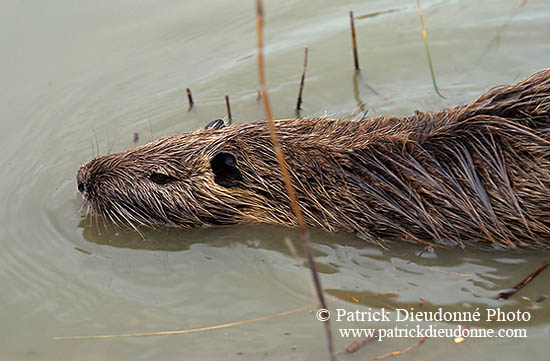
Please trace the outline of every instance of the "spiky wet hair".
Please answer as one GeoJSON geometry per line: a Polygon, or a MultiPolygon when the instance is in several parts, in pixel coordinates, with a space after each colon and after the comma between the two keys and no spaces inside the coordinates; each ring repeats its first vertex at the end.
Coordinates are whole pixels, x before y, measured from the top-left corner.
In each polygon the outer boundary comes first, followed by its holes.
{"type": "MultiPolygon", "coordinates": [[[[433,245],[462,245],[481,242],[498,246],[549,247],[550,240],[550,70],[543,70],[518,83],[490,90],[470,104],[436,112],[418,112],[406,118],[384,117],[358,121],[322,118],[281,120],[276,125],[307,224],[329,231],[346,231],[373,242],[395,238],[433,245]]],[[[82,166],[78,171],[77,182],[91,211],[117,223],[126,223],[135,227],[165,225],[187,228],[249,223],[266,223],[294,226],[295,222],[265,122],[203,130],[164,138],[126,151],[97,158],[82,166]]]]}

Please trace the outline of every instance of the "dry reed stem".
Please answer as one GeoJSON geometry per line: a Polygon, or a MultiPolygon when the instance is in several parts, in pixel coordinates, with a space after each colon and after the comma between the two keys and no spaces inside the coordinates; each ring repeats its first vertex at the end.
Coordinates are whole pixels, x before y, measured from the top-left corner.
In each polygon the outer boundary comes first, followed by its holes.
{"type": "Polygon", "coordinates": [[[459,276],[464,277],[472,277],[473,275],[474,274],[465,273],[461,273],[439,269],[429,266],[420,266],[422,267],[432,271],[443,273],[451,275],[459,276]]]}
{"type": "Polygon", "coordinates": [[[184,334],[200,332],[232,327],[262,321],[273,319],[278,317],[285,316],[307,310],[315,306],[313,305],[309,305],[300,308],[268,315],[252,319],[204,327],[184,330],[165,331],[146,333],[119,334],[107,335],[77,336],[62,336],[54,337],[54,340],[85,339],[107,339],[112,338],[135,337],[139,337],[156,336],[167,335],[184,334]]]}
{"type": "MultiPolygon", "coordinates": [[[[257,15],[256,19],[257,41],[258,52],[257,56],[259,83],[259,88],[264,108],[266,118],[268,122],[270,135],[276,156],[289,198],[298,224],[302,232],[302,237],[316,292],[319,303],[322,308],[327,309],[326,304],[315,262],[314,262],[309,234],[303,214],[299,205],[295,189],[291,180],[288,168],[276,130],[275,123],[273,118],[268,94],[266,86],[263,50],[263,5],[262,0],[256,0],[256,5],[257,15]]],[[[329,320],[323,322],[325,329],[327,340],[330,360],[335,360],[332,338],[329,320]]]]}
{"type": "Polygon", "coordinates": [[[545,261],[537,267],[534,271],[523,280],[511,289],[511,290],[499,293],[497,299],[501,300],[505,300],[516,293],[518,291],[530,282],[544,270],[550,266],[550,262],[549,264],[548,261],[545,261]]]}
{"type": "Polygon", "coordinates": [[[353,11],[350,11],[349,15],[350,17],[350,25],[352,38],[352,42],[354,61],[354,66],[356,71],[360,71],[360,67],[359,64],[357,47],[356,36],[355,28],[354,23],[354,18],[353,11]]]}
{"type": "Polygon", "coordinates": [[[301,107],[302,101],[302,95],[304,86],[306,70],[307,69],[308,53],[308,48],[306,47],[304,52],[304,56],[303,71],[301,77],[299,92],[297,101],[296,110],[296,114],[299,118],[300,114],[301,107]]]}
{"type": "Polygon", "coordinates": [[[230,106],[229,97],[228,95],[225,95],[226,108],[227,108],[228,122],[229,126],[232,122],[232,117],[231,110],[230,106]]]}
{"type": "Polygon", "coordinates": [[[354,341],[348,345],[342,350],[340,351],[336,354],[337,356],[341,355],[345,353],[354,353],[356,352],[363,347],[377,339],[379,331],[377,329],[375,333],[373,336],[360,339],[354,341]]]}
{"type": "Polygon", "coordinates": [[[189,88],[186,88],[187,95],[189,103],[189,110],[191,110],[193,108],[194,104],[193,98],[191,92],[189,88]]]}

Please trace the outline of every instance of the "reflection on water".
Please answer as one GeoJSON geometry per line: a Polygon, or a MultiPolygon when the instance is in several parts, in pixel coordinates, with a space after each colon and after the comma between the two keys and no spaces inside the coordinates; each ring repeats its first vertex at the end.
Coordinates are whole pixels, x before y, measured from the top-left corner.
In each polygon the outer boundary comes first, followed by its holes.
{"type": "MultiPolygon", "coordinates": [[[[312,302],[304,254],[296,230],[261,225],[185,231],[172,229],[142,230],[142,235],[79,215],[82,203],[74,181],[77,168],[98,153],[117,152],[134,145],[134,132],[140,136],[138,142],[199,128],[226,114],[224,95],[230,95],[233,119],[237,124],[263,118],[257,94],[253,1],[171,1],[22,2],[9,0],[0,6],[6,16],[0,36],[3,45],[0,70],[5,86],[2,91],[1,123],[2,155],[0,251],[1,359],[34,360],[84,359],[307,360],[327,359],[322,328],[310,313],[306,312],[226,329],[176,336],[90,341],[54,341],[53,336],[107,334],[194,328],[248,319],[301,307],[312,302]],[[297,259],[285,246],[284,237],[293,240],[298,251],[297,259]],[[191,88],[196,106],[189,112],[186,88],[191,88]]],[[[303,48],[308,46],[309,54],[301,116],[398,115],[466,103],[488,87],[512,81],[549,65],[550,2],[531,0],[517,10],[519,1],[422,1],[437,81],[447,99],[443,100],[433,92],[414,1],[266,1],[266,52],[268,84],[276,118],[293,117],[303,63],[303,48]],[[355,10],[361,74],[353,73],[348,11],[355,10]]],[[[409,308],[460,310],[503,306],[506,310],[523,309],[548,291],[549,272],[544,272],[507,302],[496,301],[497,293],[518,283],[548,256],[547,252],[441,249],[432,250],[410,243],[392,242],[387,249],[367,244],[349,235],[313,231],[315,255],[331,308],[409,308]]],[[[444,339],[429,340],[415,352],[401,358],[445,359],[545,360],[550,325],[549,300],[532,310],[527,339],[468,339],[466,348],[444,339]]],[[[410,346],[415,340],[393,339],[370,346],[345,359],[363,359],[410,346]]],[[[336,337],[337,349],[351,341],[336,337]]],[[[477,326],[497,327],[486,322],[477,326]]]]}
{"type": "MultiPolygon", "coordinates": [[[[320,273],[324,275],[326,292],[340,300],[369,307],[408,308],[421,302],[424,310],[436,309],[441,306],[450,311],[468,310],[478,307],[507,307],[512,310],[518,306],[517,302],[504,302],[496,300],[499,292],[515,285],[519,275],[510,272],[510,265],[521,266],[526,272],[535,268],[531,266],[539,264],[547,257],[532,251],[503,251],[471,249],[434,249],[412,244],[395,241],[389,243],[387,250],[345,234],[332,234],[314,230],[311,237],[315,240],[314,251],[320,273]]],[[[298,230],[265,225],[224,227],[211,229],[181,230],[169,228],[145,231],[141,234],[102,222],[97,217],[95,223],[91,222],[92,217],[85,217],[79,224],[87,241],[100,245],[126,249],[172,252],[182,252],[191,251],[194,245],[220,249],[239,248],[262,254],[274,252],[297,266],[307,267],[305,253],[299,246],[297,254],[293,254],[281,239],[285,238],[296,240],[300,239],[298,230]]],[[[530,303],[525,299],[519,303],[526,307],[530,303]]]]}

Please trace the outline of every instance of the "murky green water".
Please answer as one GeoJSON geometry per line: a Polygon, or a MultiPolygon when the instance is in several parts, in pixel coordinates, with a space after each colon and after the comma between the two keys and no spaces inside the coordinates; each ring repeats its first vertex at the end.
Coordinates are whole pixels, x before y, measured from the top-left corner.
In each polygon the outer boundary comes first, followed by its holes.
{"type": "MultiPolygon", "coordinates": [[[[304,312],[223,329],[170,336],[89,340],[54,340],[55,336],[116,334],[197,328],[244,320],[296,309],[312,303],[304,261],[293,258],[282,238],[300,239],[295,231],[265,226],[186,231],[166,230],[143,233],[145,240],[133,232],[114,233],[88,223],[79,213],[81,202],[74,179],[78,166],[92,158],[98,144],[100,154],[132,147],[133,132],[139,133],[139,144],[161,136],[198,129],[208,121],[225,115],[224,94],[229,94],[235,121],[246,122],[264,117],[256,98],[255,25],[253,1],[60,1],[5,1],[0,6],[3,17],[0,36],[2,171],[0,201],[0,360],[327,360],[323,329],[312,313],[304,312]],[[197,107],[189,113],[185,88],[192,88],[197,107]]],[[[359,102],[369,107],[369,114],[408,114],[415,110],[438,109],[467,102],[492,85],[510,82],[550,65],[550,1],[530,0],[516,13],[520,1],[422,1],[437,79],[447,100],[434,94],[426,61],[415,1],[266,1],[266,47],[268,82],[276,118],[293,116],[305,45],[309,47],[309,65],[304,94],[303,116],[361,114],[359,102]],[[377,96],[362,83],[354,90],[348,19],[349,10],[362,17],[356,23],[363,77],[381,96],[377,96]]],[[[432,254],[415,245],[395,244],[387,251],[348,236],[313,232],[314,247],[331,310],[343,308],[349,311],[416,307],[426,311],[471,311],[502,306],[506,310],[526,309],[530,301],[549,294],[550,272],[546,271],[507,302],[495,301],[496,295],[520,281],[550,254],[467,250],[439,250],[432,254]]],[[[432,338],[400,359],[445,360],[547,360],[550,337],[550,300],[530,312],[530,322],[490,322],[466,323],[473,327],[526,328],[527,338],[468,339],[461,345],[449,338],[432,338]]],[[[364,360],[414,344],[420,338],[387,338],[341,359],[364,360]]],[[[396,327],[404,323],[332,322],[337,350],[352,342],[337,334],[340,327],[396,327]]],[[[454,327],[458,324],[440,322],[438,327],[454,327]]]]}

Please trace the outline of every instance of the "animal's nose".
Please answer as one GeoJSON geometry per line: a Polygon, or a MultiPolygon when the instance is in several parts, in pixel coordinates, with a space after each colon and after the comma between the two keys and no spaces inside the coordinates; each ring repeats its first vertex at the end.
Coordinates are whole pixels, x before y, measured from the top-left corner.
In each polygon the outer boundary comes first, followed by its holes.
{"type": "Polygon", "coordinates": [[[88,164],[85,164],[79,168],[76,178],[77,187],[78,191],[82,193],[83,194],[90,191],[92,189],[89,175],[88,164]]]}
{"type": "Polygon", "coordinates": [[[78,182],[77,186],[79,191],[82,193],[90,192],[91,188],[92,190],[92,185],[90,181],[78,181],[78,182]]]}
{"type": "Polygon", "coordinates": [[[84,193],[86,190],[86,185],[83,181],[79,181],[78,184],[78,190],[82,193],[84,193]]]}

